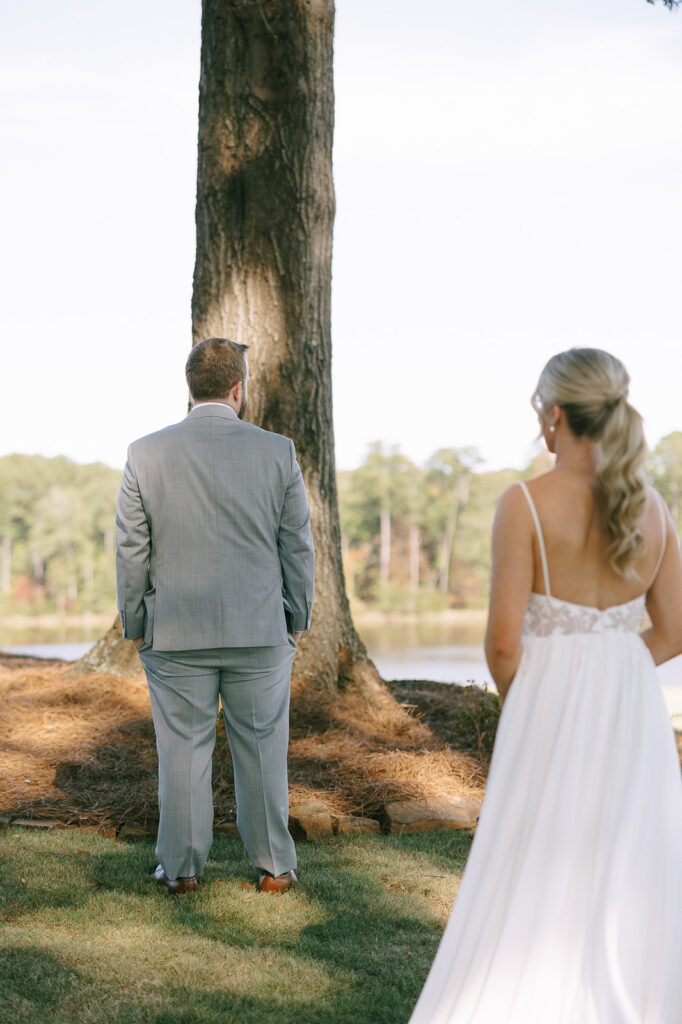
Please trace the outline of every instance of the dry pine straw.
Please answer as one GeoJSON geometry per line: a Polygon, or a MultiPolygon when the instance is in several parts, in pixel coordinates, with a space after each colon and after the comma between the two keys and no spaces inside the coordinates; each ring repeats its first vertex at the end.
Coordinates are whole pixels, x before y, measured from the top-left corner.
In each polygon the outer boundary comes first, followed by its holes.
{"type": "MultiPolygon", "coordinates": [[[[138,825],[153,833],[157,819],[157,759],[149,697],[144,679],[124,680],[109,673],[70,678],[67,664],[4,658],[0,660],[0,812],[58,820],[66,824],[94,827],[110,833],[126,825],[138,825]]],[[[452,732],[453,702],[463,699],[457,689],[448,687],[447,698],[421,694],[419,705],[422,715],[388,697],[373,706],[357,696],[297,692],[292,703],[289,763],[291,802],[321,801],[333,812],[378,815],[387,799],[414,796],[482,796],[488,761],[475,750],[456,749],[443,739],[452,732]]],[[[213,778],[216,822],[234,820],[234,788],[229,752],[222,723],[218,730],[213,778]]]]}

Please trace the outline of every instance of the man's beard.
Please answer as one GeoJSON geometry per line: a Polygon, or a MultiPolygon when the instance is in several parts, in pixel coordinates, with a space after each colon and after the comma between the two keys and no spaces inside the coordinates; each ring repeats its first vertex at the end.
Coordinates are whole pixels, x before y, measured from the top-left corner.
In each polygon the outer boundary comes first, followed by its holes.
{"type": "Polygon", "coordinates": [[[247,396],[244,395],[238,412],[238,417],[241,421],[244,419],[247,408],[248,402],[247,396]]]}

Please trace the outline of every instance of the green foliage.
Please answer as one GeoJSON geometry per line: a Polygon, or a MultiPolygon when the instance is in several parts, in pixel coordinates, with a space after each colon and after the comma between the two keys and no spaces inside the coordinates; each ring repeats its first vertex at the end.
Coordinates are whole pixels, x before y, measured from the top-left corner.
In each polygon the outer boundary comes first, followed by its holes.
{"type": "MultiPolygon", "coordinates": [[[[352,602],[372,604],[385,611],[423,611],[454,607],[484,607],[487,602],[491,563],[490,539],[496,503],[503,491],[517,481],[538,476],[552,469],[553,460],[546,452],[536,456],[525,470],[479,471],[480,458],[474,448],[449,448],[437,450],[421,468],[395,449],[377,443],[372,446],[364,463],[356,470],[339,473],[339,502],[346,580],[352,602]],[[390,525],[390,563],[388,576],[380,577],[382,507],[390,525]],[[411,538],[416,529],[419,538],[418,573],[414,579],[415,561],[411,538]]],[[[682,432],[673,432],[662,439],[650,455],[650,468],[653,480],[669,507],[678,532],[682,534],[682,432]]]]}
{"type": "Polygon", "coordinates": [[[496,501],[502,491],[523,475],[513,470],[491,473],[476,472],[481,460],[475,448],[440,448],[421,468],[397,450],[375,442],[359,469],[339,473],[339,508],[344,547],[345,575],[351,599],[376,605],[383,610],[435,611],[448,607],[482,607],[486,604],[490,566],[490,534],[496,501]],[[388,577],[381,578],[381,508],[390,523],[390,561],[388,577]]]}
{"type": "Polygon", "coordinates": [[[382,442],[374,442],[370,447],[366,458],[362,465],[354,471],[339,474],[339,500],[344,522],[357,543],[371,541],[379,531],[382,507],[387,507],[393,516],[405,516],[418,498],[418,489],[411,486],[417,469],[406,456],[402,455],[396,446],[384,446],[382,442]]]}
{"type": "Polygon", "coordinates": [[[477,753],[480,759],[487,761],[491,759],[500,713],[500,702],[496,694],[492,694],[474,686],[469,686],[464,692],[462,704],[457,713],[457,734],[458,744],[477,753]]]}
{"type": "Polygon", "coordinates": [[[36,834],[20,829],[0,831],[0,1022],[119,1024],[347,1024],[397,1024],[407,1022],[424,982],[452,905],[471,842],[468,832],[340,838],[299,847],[299,887],[280,897],[256,893],[253,872],[239,839],[216,839],[197,895],[173,899],[158,889],[150,875],[155,863],[152,843],[130,845],[71,830],[36,834]]]}
{"type": "MultiPolygon", "coordinates": [[[[475,448],[439,448],[421,468],[394,447],[375,442],[360,468],[337,474],[346,584],[353,604],[372,604],[386,611],[432,612],[448,607],[484,607],[487,601],[490,570],[490,537],[495,507],[500,494],[514,482],[549,470],[551,462],[539,455],[525,471],[481,472],[475,448]],[[385,551],[382,576],[382,516],[390,539],[390,553],[385,551]]],[[[79,465],[68,459],[15,454],[0,459],[0,612],[109,612],[115,605],[114,534],[115,504],[121,473],[101,464],[79,465]]],[[[668,504],[678,532],[682,532],[682,431],[664,436],[649,457],[652,479],[668,504]]]]}
{"type": "Polygon", "coordinates": [[[115,605],[114,563],[113,558],[115,502],[121,473],[102,464],[79,465],[64,457],[50,458],[16,454],[0,458],[0,605],[4,611],[107,611],[115,605]]]}
{"type": "Polygon", "coordinates": [[[650,456],[650,467],[654,483],[667,503],[679,535],[682,530],[682,432],[677,431],[669,434],[662,438],[650,456]]]}

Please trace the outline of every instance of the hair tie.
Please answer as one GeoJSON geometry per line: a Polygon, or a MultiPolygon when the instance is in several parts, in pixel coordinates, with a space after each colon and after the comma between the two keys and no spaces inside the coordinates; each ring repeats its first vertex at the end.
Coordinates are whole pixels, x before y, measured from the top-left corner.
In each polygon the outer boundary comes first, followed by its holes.
{"type": "Polygon", "coordinates": [[[607,404],[612,407],[615,407],[618,403],[622,401],[626,401],[628,396],[628,389],[626,388],[612,395],[612,397],[608,400],[607,404]]]}

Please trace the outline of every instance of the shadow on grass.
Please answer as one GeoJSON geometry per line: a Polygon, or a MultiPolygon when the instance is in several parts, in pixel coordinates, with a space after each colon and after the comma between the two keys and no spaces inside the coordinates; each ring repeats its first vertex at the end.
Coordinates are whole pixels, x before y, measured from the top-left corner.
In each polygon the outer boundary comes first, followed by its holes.
{"type": "Polygon", "coordinates": [[[65,835],[75,837],[75,842],[86,843],[96,837],[60,831],[39,835],[25,834],[23,829],[10,829],[5,834],[19,833],[20,837],[40,841],[41,849],[35,861],[14,856],[5,851],[0,859],[0,920],[17,921],[22,915],[47,908],[76,909],[86,907],[101,890],[144,893],[150,890],[152,882],[153,855],[140,844],[133,846],[103,841],[110,849],[100,852],[79,846],[72,850],[50,850],[48,845],[51,838],[56,841],[65,835]],[[132,862],[140,866],[134,877],[138,880],[132,883],[126,876],[130,871],[132,862]]]}
{"type": "Polygon", "coordinates": [[[239,840],[217,839],[198,895],[173,900],[155,886],[150,873],[155,863],[152,844],[114,844],[96,837],[54,832],[50,834],[20,836],[6,848],[15,847],[15,858],[0,857],[5,877],[4,918],[15,926],[18,961],[0,963],[0,993],[9,992],[21,1012],[6,1018],[16,1022],[69,1021],[74,998],[86,999],[91,1024],[362,1024],[397,1024],[408,1019],[436,950],[458,873],[469,849],[468,835],[439,833],[429,836],[384,836],[329,840],[299,847],[302,886],[281,897],[256,894],[254,874],[239,840]],[[74,914],[60,912],[57,934],[50,908],[73,908],[74,914]],[[119,929],[123,939],[108,953],[110,933],[119,929]],[[37,929],[46,948],[30,947],[37,929]],[[41,986],[31,988],[34,975],[43,974],[41,986]],[[88,970],[76,954],[86,949],[88,970]],[[435,885],[437,898],[428,898],[435,885]]]}
{"type": "MultiPolygon", "coordinates": [[[[462,870],[471,842],[469,833],[441,833],[426,840],[421,836],[367,837],[360,841],[337,840],[308,844],[300,850],[304,897],[320,909],[322,919],[281,940],[262,932],[251,935],[263,958],[277,957],[284,949],[321,967],[338,982],[336,991],[322,1011],[319,1001],[312,1006],[299,1005],[294,1016],[265,1018],[307,1024],[330,1022],[385,1024],[406,1021],[423,985],[443,932],[442,906],[424,905],[434,878],[451,880],[462,870]],[[386,852],[392,854],[394,862],[385,863],[386,852]]],[[[184,922],[186,928],[225,944],[244,943],[243,922],[218,920],[215,910],[199,907],[184,922]]],[[[285,902],[296,898],[294,890],[281,899],[285,902]]]]}
{"type": "Polygon", "coordinates": [[[58,957],[48,951],[32,947],[4,951],[0,971],[0,1018],[4,1021],[51,1020],[51,1012],[57,1011],[62,1003],[70,997],[80,976],[73,968],[62,963],[58,957]]]}

